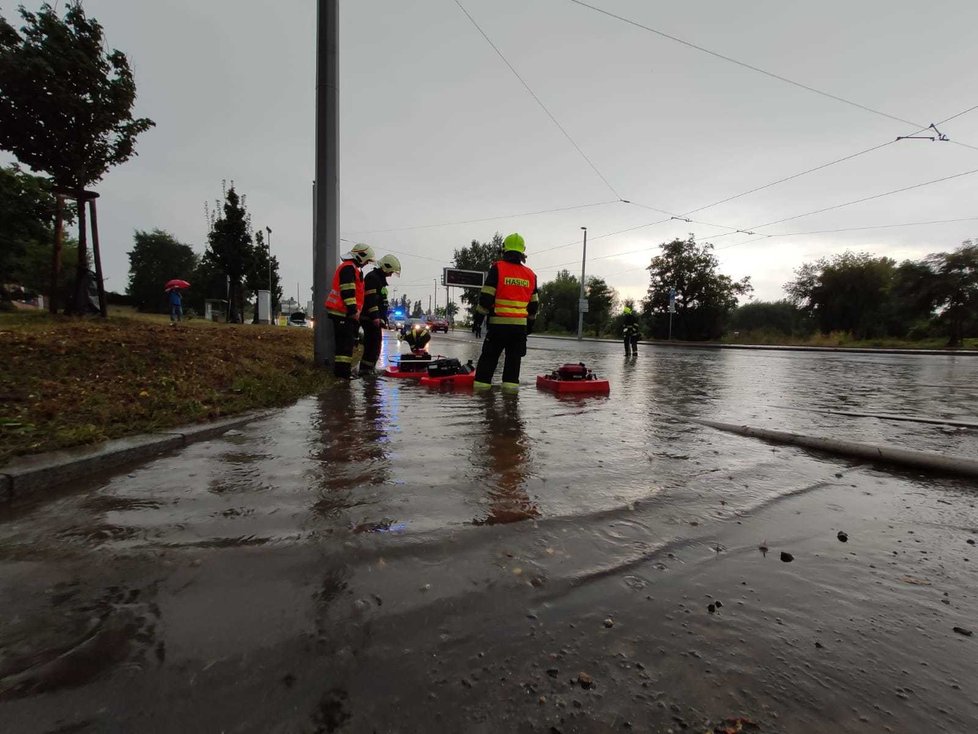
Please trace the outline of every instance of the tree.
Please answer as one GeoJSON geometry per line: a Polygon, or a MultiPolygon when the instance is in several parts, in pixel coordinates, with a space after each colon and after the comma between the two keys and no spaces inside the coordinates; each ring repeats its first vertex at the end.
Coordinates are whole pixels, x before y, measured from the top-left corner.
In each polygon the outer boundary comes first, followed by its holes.
{"type": "Polygon", "coordinates": [[[540,303],[536,327],[537,331],[557,331],[572,332],[576,331],[578,302],[580,295],[580,281],[567,270],[560,270],[554,280],[540,286],[539,299],[540,303]]]}
{"type": "Polygon", "coordinates": [[[934,273],[933,292],[939,313],[939,321],[948,328],[948,347],[961,347],[966,326],[978,327],[978,245],[969,239],[956,251],[949,253],[938,253],[928,256],[926,262],[934,273]]]}
{"type": "Polygon", "coordinates": [[[608,286],[605,280],[591,275],[587,280],[586,292],[588,301],[588,310],[584,315],[584,328],[592,328],[596,337],[600,337],[600,332],[608,326],[612,311],[617,307],[618,297],[617,292],[608,286]]]}
{"type": "MultiPolygon", "coordinates": [[[[454,267],[460,269],[487,272],[492,265],[500,258],[503,244],[503,237],[497,232],[489,242],[482,243],[477,240],[473,239],[469,246],[454,250],[453,259],[454,267]]],[[[477,304],[480,292],[478,288],[462,288],[461,300],[468,306],[471,316],[477,304]]]]}
{"type": "Polygon", "coordinates": [[[208,247],[203,257],[207,267],[224,275],[228,284],[227,289],[229,303],[227,321],[237,323],[243,320],[244,300],[244,291],[242,287],[242,281],[254,259],[250,223],[243,198],[239,197],[232,182],[231,186],[225,190],[225,200],[223,204],[218,203],[221,213],[214,213],[211,217],[208,247]]]}
{"type": "Polygon", "coordinates": [[[732,311],[729,320],[729,328],[741,332],[784,337],[807,336],[812,333],[814,326],[806,312],[787,300],[780,300],[775,302],[755,301],[741,305],[732,311]]]}
{"type": "MultiPolygon", "coordinates": [[[[11,153],[22,163],[51,177],[56,187],[78,194],[102,178],[111,167],[125,162],[135,154],[135,139],[155,124],[149,118],[132,118],[136,87],[126,55],[118,50],[106,51],[101,24],[86,16],[81,3],[67,3],[63,20],[47,2],[35,14],[21,7],[19,12],[25,24],[20,34],[0,15],[0,149],[11,153]]],[[[88,263],[83,234],[84,218],[79,216],[80,247],[77,259],[76,301],[83,294],[88,282],[88,263]]]]}
{"type": "Polygon", "coordinates": [[[894,312],[892,295],[897,263],[893,259],[848,251],[830,259],[823,258],[814,263],[807,263],[796,270],[796,279],[784,285],[790,301],[805,310],[813,318],[821,332],[844,331],[862,339],[885,335],[887,320],[894,312]]]}
{"type": "Polygon", "coordinates": [[[191,246],[179,242],[168,232],[156,229],[151,232],[136,231],[134,237],[134,248],[128,253],[130,266],[127,294],[132,297],[134,304],[139,311],[164,313],[169,310],[162,288],[167,281],[176,278],[186,280],[195,286],[195,275],[198,264],[198,257],[191,246]]]}
{"type": "MultiPolygon", "coordinates": [[[[269,246],[265,239],[263,230],[258,230],[254,236],[254,245],[252,249],[246,277],[246,288],[255,293],[255,303],[253,323],[258,323],[258,301],[257,290],[269,290],[269,246]]],[[[274,255],[271,259],[271,306],[273,313],[279,311],[283,292],[280,281],[278,260],[274,255]]]]}
{"type": "MultiPolygon", "coordinates": [[[[18,284],[31,294],[51,294],[51,245],[54,237],[53,222],[55,211],[55,199],[49,179],[24,172],[16,164],[8,167],[0,167],[0,272],[0,281],[18,284]]],[[[63,271],[57,295],[63,298],[70,290],[69,278],[65,275],[77,261],[77,250],[73,242],[67,242],[62,252],[63,271]]],[[[67,208],[64,219],[73,222],[74,208],[67,208]]]]}
{"type": "Polygon", "coordinates": [[[422,302],[419,300],[415,301],[410,317],[413,318],[422,318],[425,314],[422,306],[422,302]]]}
{"type": "Polygon", "coordinates": [[[738,282],[718,272],[719,262],[713,254],[713,245],[706,243],[700,246],[691,234],[688,240],[677,240],[659,245],[663,253],[653,258],[648,268],[651,282],[643,306],[653,335],[661,339],[668,334],[668,310],[670,289],[674,288],[677,313],[672,334],[679,339],[696,340],[716,339],[722,335],[727,317],[736,306],[740,296],[748,295],[753,290],[748,276],[738,282]]]}

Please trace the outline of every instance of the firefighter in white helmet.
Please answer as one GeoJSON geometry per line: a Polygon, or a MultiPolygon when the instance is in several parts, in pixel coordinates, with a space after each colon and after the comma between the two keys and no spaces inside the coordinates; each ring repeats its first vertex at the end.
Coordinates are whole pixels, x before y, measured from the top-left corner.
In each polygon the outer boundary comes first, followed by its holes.
{"type": "Polygon", "coordinates": [[[382,331],[387,325],[389,307],[388,294],[388,276],[401,274],[401,266],[399,260],[393,255],[388,254],[377,261],[374,267],[364,278],[364,305],[360,317],[360,323],[364,332],[364,349],[359,369],[360,377],[374,374],[381,350],[382,340],[382,331]]]}

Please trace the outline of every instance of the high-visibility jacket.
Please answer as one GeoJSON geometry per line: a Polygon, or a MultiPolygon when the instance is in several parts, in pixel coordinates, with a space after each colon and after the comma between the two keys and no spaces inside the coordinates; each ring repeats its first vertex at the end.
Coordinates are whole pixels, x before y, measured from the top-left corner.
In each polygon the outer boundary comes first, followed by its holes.
{"type": "Polygon", "coordinates": [[[343,260],[335,271],[330,292],[326,300],[325,305],[328,314],[341,317],[356,318],[362,310],[364,302],[364,283],[361,269],[351,260],[343,260]]]}
{"type": "Polygon", "coordinates": [[[531,301],[536,301],[537,282],[535,273],[523,264],[500,260],[495,264],[498,274],[493,301],[492,310],[489,315],[489,323],[499,325],[526,326],[530,315],[528,311],[531,301]]]}

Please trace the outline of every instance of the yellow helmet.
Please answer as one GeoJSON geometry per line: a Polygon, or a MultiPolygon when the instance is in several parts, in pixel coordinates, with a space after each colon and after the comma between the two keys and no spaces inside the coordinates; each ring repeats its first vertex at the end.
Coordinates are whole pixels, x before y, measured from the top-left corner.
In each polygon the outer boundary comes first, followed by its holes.
{"type": "Polygon", "coordinates": [[[395,274],[400,276],[401,272],[401,265],[398,258],[393,255],[389,254],[386,255],[376,262],[376,266],[382,270],[387,275],[395,274]]]}
{"type": "Polygon", "coordinates": [[[511,251],[516,252],[521,254],[525,254],[525,242],[523,237],[517,233],[512,233],[505,238],[503,242],[503,252],[511,251]]]}

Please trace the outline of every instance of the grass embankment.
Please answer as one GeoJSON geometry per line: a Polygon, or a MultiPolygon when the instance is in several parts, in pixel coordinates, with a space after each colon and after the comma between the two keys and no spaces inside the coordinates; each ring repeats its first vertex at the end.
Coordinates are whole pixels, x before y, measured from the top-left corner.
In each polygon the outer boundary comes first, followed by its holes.
{"type": "Polygon", "coordinates": [[[313,367],[313,338],[311,330],[251,325],[230,325],[194,320],[171,327],[165,317],[112,316],[108,319],[77,319],[22,312],[0,315],[0,466],[16,455],[41,452],[222,417],[253,409],[284,405],[322,388],[331,379],[325,371],[313,367]]]}

